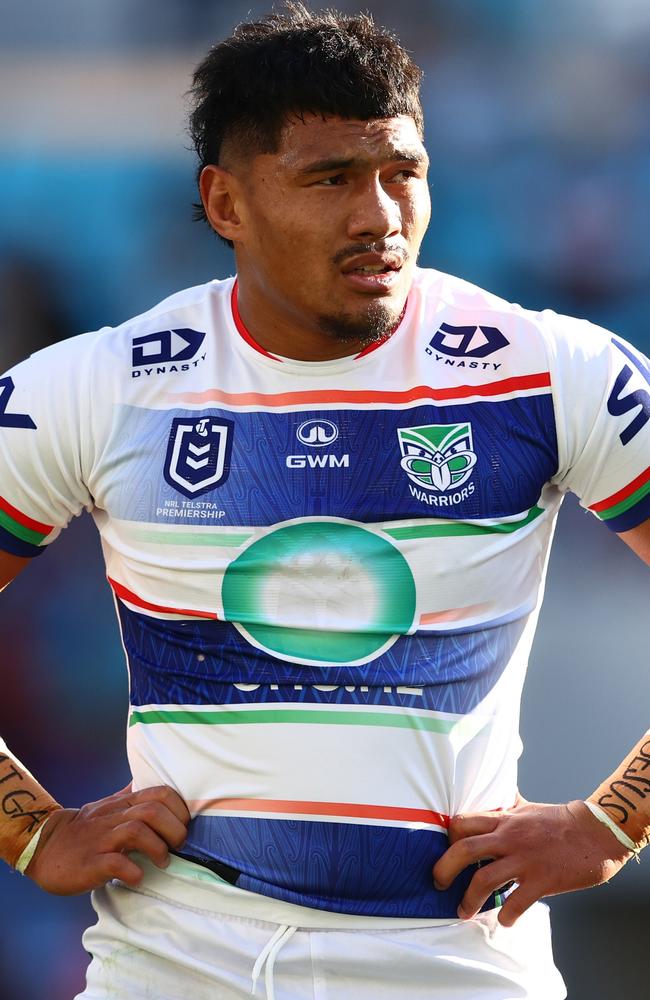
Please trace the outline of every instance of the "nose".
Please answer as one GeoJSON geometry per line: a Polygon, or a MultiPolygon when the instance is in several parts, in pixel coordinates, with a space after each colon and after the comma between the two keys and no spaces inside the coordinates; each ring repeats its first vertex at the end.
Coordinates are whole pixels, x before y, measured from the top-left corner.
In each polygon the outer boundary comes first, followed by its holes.
{"type": "Polygon", "coordinates": [[[392,237],[401,233],[402,225],[400,205],[384,187],[379,178],[367,180],[359,189],[354,200],[353,208],[348,219],[348,236],[353,240],[370,241],[392,237]]]}

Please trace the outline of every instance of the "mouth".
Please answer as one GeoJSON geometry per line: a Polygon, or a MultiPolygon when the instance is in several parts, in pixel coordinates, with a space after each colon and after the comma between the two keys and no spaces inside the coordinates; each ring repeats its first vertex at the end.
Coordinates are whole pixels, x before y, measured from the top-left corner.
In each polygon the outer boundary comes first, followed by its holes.
{"type": "Polygon", "coordinates": [[[393,251],[380,253],[374,252],[357,255],[347,260],[341,269],[341,275],[346,283],[357,290],[373,293],[386,294],[390,293],[399,281],[400,274],[405,262],[405,256],[393,251]]]}

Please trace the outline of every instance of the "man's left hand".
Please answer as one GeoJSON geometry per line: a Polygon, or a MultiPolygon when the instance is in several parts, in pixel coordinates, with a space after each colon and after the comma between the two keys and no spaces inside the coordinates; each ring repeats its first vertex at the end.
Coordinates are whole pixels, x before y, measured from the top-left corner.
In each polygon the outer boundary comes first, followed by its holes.
{"type": "Polygon", "coordinates": [[[610,880],[634,854],[621,844],[610,830],[596,819],[582,801],[576,800],[564,805],[531,803],[519,796],[516,805],[509,810],[458,815],[451,819],[449,830],[450,846],[432,869],[437,888],[446,889],[463,869],[476,862],[485,862],[474,875],[462,900],[458,913],[461,918],[473,918],[493,892],[514,882],[518,883],[500,910],[498,919],[503,926],[512,926],[525,910],[541,897],[594,886],[610,880]]]}

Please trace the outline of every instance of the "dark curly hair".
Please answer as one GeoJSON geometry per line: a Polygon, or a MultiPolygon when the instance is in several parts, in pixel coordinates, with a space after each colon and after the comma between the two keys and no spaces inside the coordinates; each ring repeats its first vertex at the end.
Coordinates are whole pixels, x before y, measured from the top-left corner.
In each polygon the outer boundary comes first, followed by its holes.
{"type": "MultiPolygon", "coordinates": [[[[422,135],[423,117],[419,94],[422,73],[391,32],[377,26],[369,14],[349,16],[333,10],[312,12],[299,2],[286,2],[281,12],[273,12],[259,21],[239,24],[231,36],[214,46],[195,71],[190,96],[189,132],[199,159],[197,179],[206,164],[219,164],[225,140],[233,141],[239,151],[249,155],[277,152],[283,127],[290,115],[314,114],[364,120],[410,115],[422,135]]],[[[208,221],[202,205],[195,205],[195,218],[208,221]]]]}

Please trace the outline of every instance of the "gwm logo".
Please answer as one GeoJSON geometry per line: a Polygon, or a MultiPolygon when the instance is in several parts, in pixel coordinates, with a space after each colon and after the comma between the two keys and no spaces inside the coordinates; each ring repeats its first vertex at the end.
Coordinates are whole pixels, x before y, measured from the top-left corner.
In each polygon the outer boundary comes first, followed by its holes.
{"type": "Polygon", "coordinates": [[[312,419],[302,422],[297,429],[296,434],[299,441],[303,444],[310,447],[321,447],[332,444],[337,440],[339,433],[337,426],[332,421],[321,419],[312,419]]]}
{"type": "Polygon", "coordinates": [[[413,496],[433,506],[448,506],[462,501],[474,492],[474,483],[464,486],[470,478],[477,460],[473,447],[471,424],[467,422],[447,425],[431,425],[397,429],[402,455],[400,465],[416,488],[409,487],[413,496]]]}
{"type": "Polygon", "coordinates": [[[175,418],[172,423],[163,476],[171,486],[189,498],[195,498],[223,484],[229,475],[231,446],[234,423],[225,419],[218,420],[209,417],[196,420],[185,418],[175,418]]]}
{"type": "MultiPolygon", "coordinates": [[[[301,444],[310,448],[322,448],[333,444],[339,438],[339,431],[337,425],[327,419],[317,418],[303,421],[296,430],[296,437],[301,444]]],[[[306,468],[314,469],[323,468],[349,468],[349,454],[338,456],[331,453],[297,454],[287,456],[285,462],[287,468],[295,469],[306,468]]]]}

